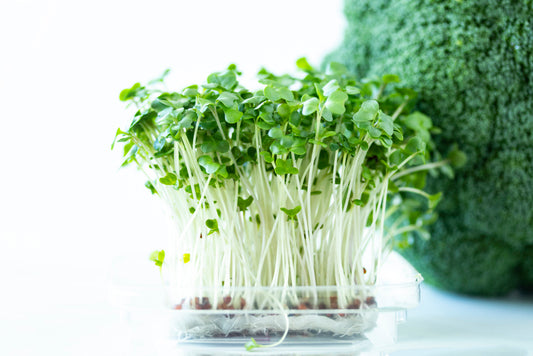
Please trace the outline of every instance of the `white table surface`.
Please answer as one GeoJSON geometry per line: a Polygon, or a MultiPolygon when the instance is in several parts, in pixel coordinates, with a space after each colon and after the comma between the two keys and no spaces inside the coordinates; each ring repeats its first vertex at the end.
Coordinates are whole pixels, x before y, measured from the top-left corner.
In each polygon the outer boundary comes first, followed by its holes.
{"type": "Polygon", "coordinates": [[[408,312],[408,318],[406,323],[400,326],[399,333],[399,341],[390,354],[395,356],[420,355],[533,355],[533,297],[529,297],[516,295],[501,299],[492,299],[465,297],[441,291],[428,286],[423,286],[421,303],[419,307],[408,312]]]}

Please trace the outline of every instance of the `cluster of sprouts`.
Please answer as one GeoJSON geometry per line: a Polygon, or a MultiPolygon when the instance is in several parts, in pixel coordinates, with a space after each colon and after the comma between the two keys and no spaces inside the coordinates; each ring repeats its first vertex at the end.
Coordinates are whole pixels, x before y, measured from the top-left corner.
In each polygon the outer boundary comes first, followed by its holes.
{"type": "Polygon", "coordinates": [[[193,296],[210,298],[214,309],[219,299],[230,296],[235,307],[277,307],[267,298],[258,298],[250,287],[281,287],[291,299],[291,287],[310,287],[310,294],[321,286],[337,286],[336,301],[341,309],[351,302],[350,288],[375,284],[382,261],[392,246],[393,230],[404,232],[420,228],[420,221],[396,223],[387,221],[388,216],[397,216],[406,195],[418,194],[429,198],[429,208],[433,206],[440,195],[429,195],[421,190],[426,170],[446,163],[424,163],[429,157],[431,120],[419,112],[412,112],[414,91],[397,86],[398,78],[393,75],[360,83],[340,65],[332,63],[326,74],[313,69],[303,58],[296,63],[303,73],[298,77],[286,75],[277,76],[262,69],[258,75],[262,89],[251,91],[241,86],[237,79],[240,74],[232,64],[226,71],[211,74],[203,86],[190,86],[179,92],[169,92],[158,89],[158,83],[146,86],[137,84],[121,93],[121,100],[132,102],[138,109],[128,130],[118,130],[116,140],[124,143],[125,165],[134,163],[148,176],[146,186],[166,202],[176,230],[164,252],[157,250],[151,258],[162,268],[166,279],[175,290],[187,290],[193,296]]]}

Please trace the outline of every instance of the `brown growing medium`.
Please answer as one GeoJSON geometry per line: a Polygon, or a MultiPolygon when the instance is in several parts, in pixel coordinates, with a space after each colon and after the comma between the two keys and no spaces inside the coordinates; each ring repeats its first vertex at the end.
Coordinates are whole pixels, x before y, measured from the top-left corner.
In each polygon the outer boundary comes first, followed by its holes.
{"type": "MultiPolygon", "coordinates": [[[[329,306],[324,302],[322,301],[314,305],[309,298],[303,298],[296,304],[292,304],[288,306],[288,310],[332,310],[339,309],[337,296],[330,296],[329,301],[329,306]]],[[[188,308],[184,308],[187,304],[185,298],[182,298],[180,302],[174,306],[174,310],[210,310],[214,308],[208,297],[196,297],[188,300],[188,308]]],[[[216,310],[245,310],[247,304],[245,299],[241,297],[239,299],[239,305],[235,306],[231,296],[228,295],[223,297],[221,302],[217,304],[216,310]]],[[[365,309],[376,308],[377,304],[375,298],[371,296],[368,296],[363,303],[360,298],[354,298],[345,308],[354,310],[359,309],[365,309]]],[[[345,316],[344,312],[337,314],[327,314],[327,316],[332,317],[335,315],[345,316]]]]}

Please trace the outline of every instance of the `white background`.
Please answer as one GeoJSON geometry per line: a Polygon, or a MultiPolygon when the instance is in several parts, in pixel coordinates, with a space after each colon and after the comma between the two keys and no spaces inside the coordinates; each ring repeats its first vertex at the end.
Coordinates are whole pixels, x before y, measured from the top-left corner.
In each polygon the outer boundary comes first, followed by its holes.
{"type": "MultiPolygon", "coordinates": [[[[161,207],[143,186],[143,179],[134,169],[120,170],[120,151],[110,152],[110,145],[117,127],[126,125],[130,116],[117,96],[121,89],[157,76],[166,68],[172,69],[167,85],[176,90],[193,83],[202,82],[208,73],[236,63],[249,79],[262,65],[277,73],[294,71],[296,58],[306,55],[312,64],[318,65],[322,57],[340,43],[344,27],[341,1],[278,0],[174,1],[111,1],[20,0],[0,2],[0,345],[0,355],[121,355],[120,343],[112,336],[120,334],[117,312],[107,302],[107,275],[113,261],[123,256],[145,260],[151,251],[163,247],[167,230],[161,207]]],[[[483,340],[493,328],[486,328],[487,322],[498,323],[502,346],[519,345],[517,355],[533,347],[525,341],[533,326],[520,323],[524,316],[533,318],[532,304],[509,301],[489,303],[453,297],[429,289],[429,297],[421,309],[424,313],[403,331],[403,349],[451,346],[458,335],[435,340],[428,329],[437,305],[465,311],[457,315],[446,313],[448,325],[442,326],[445,330],[467,324],[462,336],[469,335],[478,327],[478,339],[483,340]],[[479,323],[468,330],[469,310],[460,309],[466,305],[498,311],[489,319],[481,310],[479,323]],[[514,325],[521,325],[521,332],[505,334],[514,325]],[[501,311],[510,304],[515,314],[501,311]]]]}

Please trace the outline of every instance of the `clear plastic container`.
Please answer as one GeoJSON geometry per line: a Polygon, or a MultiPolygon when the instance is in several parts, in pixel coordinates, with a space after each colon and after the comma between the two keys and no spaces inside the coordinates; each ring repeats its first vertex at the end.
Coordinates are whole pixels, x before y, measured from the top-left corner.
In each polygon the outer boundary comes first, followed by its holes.
{"type": "Polygon", "coordinates": [[[353,288],[339,288],[335,286],[280,288],[255,288],[171,290],[160,284],[148,284],[128,283],[126,279],[115,274],[111,290],[111,300],[120,307],[127,327],[138,333],[137,338],[152,339],[153,349],[165,354],[172,350],[173,354],[200,355],[219,354],[246,354],[245,345],[253,339],[259,344],[264,346],[280,344],[272,348],[260,347],[261,353],[291,354],[358,353],[362,355],[380,354],[378,350],[397,342],[397,325],[405,320],[407,309],[417,306],[420,298],[420,284],[423,278],[401,257],[393,252],[382,267],[380,278],[376,285],[353,288]]]}

